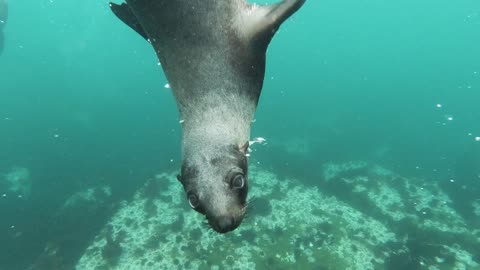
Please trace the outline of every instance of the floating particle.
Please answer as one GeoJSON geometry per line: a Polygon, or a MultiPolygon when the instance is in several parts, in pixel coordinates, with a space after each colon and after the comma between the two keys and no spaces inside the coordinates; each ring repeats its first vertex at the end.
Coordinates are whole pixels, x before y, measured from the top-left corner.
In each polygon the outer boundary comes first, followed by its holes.
{"type": "Polygon", "coordinates": [[[480,136],[476,136],[478,137],[475,137],[475,141],[480,142],[480,136]]]}
{"type": "Polygon", "coordinates": [[[7,197],[7,194],[2,194],[2,197],[7,197]]]}
{"type": "Polygon", "coordinates": [[[53,137],[55,138],[59,138],[60,135],[58,134],[54,134],[53,137]]]}
{"type": "Polygon", "coordinates": [[[258,138],[254,138],[253,141],[250,142],[250,144],[259,143],[263,143],[267,140],[265,138],[261,137],[256,137],[258,138]]]}
{"type": "Polygon", "coordinates": [[[167,89],[170,89],[171,87],[169,83],[167,83],[167,85],[166,83],[164,87],[167,89]]]}
{"type": "Polygon", "coordinates": [[[178,122],[181,124],[183,124],[185,120],[182,119],[178,122]]]}
{"type": "Polygon", "coordinates": [[[454,179],[450,179],[450,182],[453,183],[456,181],[454,179]]]}
{"type": "Polygon", "coordinates": [[[442,108],[442,104],[436,104],[437,109],[438,108],[442,108]]]}
{"type": "Polygon", "coordinates": [[[266,139],[262,137],[258,137],[257,139],[256,137],[256,141],[260,143],[267,141],[266,140],[266,139]]]}

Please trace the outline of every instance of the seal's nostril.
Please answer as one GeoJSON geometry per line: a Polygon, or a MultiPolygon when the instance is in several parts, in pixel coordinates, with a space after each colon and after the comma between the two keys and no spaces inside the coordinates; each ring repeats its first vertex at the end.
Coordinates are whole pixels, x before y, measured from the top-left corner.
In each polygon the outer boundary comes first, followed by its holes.
{"type": "Polygon", "coordinates": [[[221,216],[223,217],[219,217],[217,220],[218,227],[221,232],[227,232],[232,230],[235,229],[235,222],[233,217],[225,216],[221,216]]]}

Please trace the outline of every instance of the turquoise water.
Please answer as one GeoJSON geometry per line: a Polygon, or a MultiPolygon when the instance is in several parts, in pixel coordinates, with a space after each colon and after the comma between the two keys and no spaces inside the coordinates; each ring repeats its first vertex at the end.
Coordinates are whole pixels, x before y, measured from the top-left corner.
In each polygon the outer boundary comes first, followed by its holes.
{"type": "MultiPolygon", "coordinates": [[[[258,170],[270,170],[280,179],[295,178],[299,185],[318,188],[375,219],[384,220],[344,193],[345,186],[323,184],[323,165],[360,161],[385,167],[404,177],[425,181],[417,187],[434,183],[452,200],[451,205],[469,231],[480,227],[480,214],[473,205],[480,200],[480,33],[480,1],[387,1],[365,0],[326,1],[308,0],[304,7],[282,26],[269,47],[265,80],[251,137],[265,137],[268,144],[256,147],[251,160],[258,170]]],[[[119,207],[119,201],[129,201],[146,180],[161,172],[174,172],[180,169],[180,129],[177,109],[171,91],[164,87],[167,82],[151,46],[114,16],[105,1],[9,0],[9,19],[4,28],[5,47],[0,59],[0,193],[0,263],[0,269],[71,269],[119,207]],[[78,191],[106,185],[111,188],[111,197],[93,209],[80,207],[66,214],[59,214],[66,200],[78,191]],[[28,183],[21,189],[12,188],[7,176],[15,172],[28,183]],[[38,266],[37,262],[49,254],[53,266],[38,266]]],[[[480,232],[474,232],[467,244],[459,234],[434,234],[440,240],[436,245],[460,245],[480,264],[480,232]]],[[[425,237],[414,237],[415,233],[408,226],[394,229],[394,233],[407,235],[418,241],[408,246],[411,253],[432,262],[441,255],[428,252],[425,237]]],[[[377,269],[402,269],[402,264],[388,258],[387,263],[375,265],[377,269]]],[[[428,269],[417,260],[409,266],[428,269]]],[[[197,217],[195,212],[185,209],[186,216],[197,217]]],[[[478,265],[472,264],[465,269],[480,269],[478,265]]],[[[251,179],[251,190],[255,189],[255,180],[251,179]]]]}

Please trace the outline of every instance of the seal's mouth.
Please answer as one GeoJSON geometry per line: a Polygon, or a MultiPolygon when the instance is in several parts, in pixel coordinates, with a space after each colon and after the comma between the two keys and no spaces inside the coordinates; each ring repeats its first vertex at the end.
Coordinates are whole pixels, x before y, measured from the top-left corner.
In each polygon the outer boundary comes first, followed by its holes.
{"type": "Polygon", "coordinates": [[[233,215],[213,216],[209,216],[207,215],[206,217],[211,228],[217,232],[223,234],[234,230],[241,224],[245,214],[246,208],[247,207],[242,207],[240,211],[237,213],[233,215]]]}
{"type": "Polygon", "coordinates": [[[240,224],[242,222],[239,222],[235,217],[231,216],[219,216],[221,217],[209,218],[208,217],[208,222],[212,229],[219,233],[226,233],[232,231],[237,228],[240,224]]]}

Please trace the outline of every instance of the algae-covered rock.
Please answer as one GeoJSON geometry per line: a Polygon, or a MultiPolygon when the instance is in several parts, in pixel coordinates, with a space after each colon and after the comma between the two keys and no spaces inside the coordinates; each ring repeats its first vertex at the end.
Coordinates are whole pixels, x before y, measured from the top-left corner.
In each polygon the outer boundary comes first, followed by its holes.
{"type": "Polygon", "coordinates": [[[113,264],[104,257],[107,249],[114,255],[115,269],[336,269],[340,270],[401,269],[402,265],[414,269],[459,269],[462,265],[471,269],[478,266],[473,249],[480,241],[476,238],[467,241],[471,233],[460,216],[450,206],[450,199],[434,184],[426,184],[419,179],[404,178],[384,168],[363,162],[326,165],[324,181],[318,187],[306,186],[294,179],[280,179],[271,172],[252,167],[250,175],[252,200],[247,218],[238,229],[223,236],[209,229],[203,216],[185,210],[186,200],[174,174],[163,173],[152,179],[128,202],[124,202],[105,227],[93,241],[77,264],[77,269],[94,269],[113,264]],[[158,186],[153,193],[147,189],[158,186]]]}

